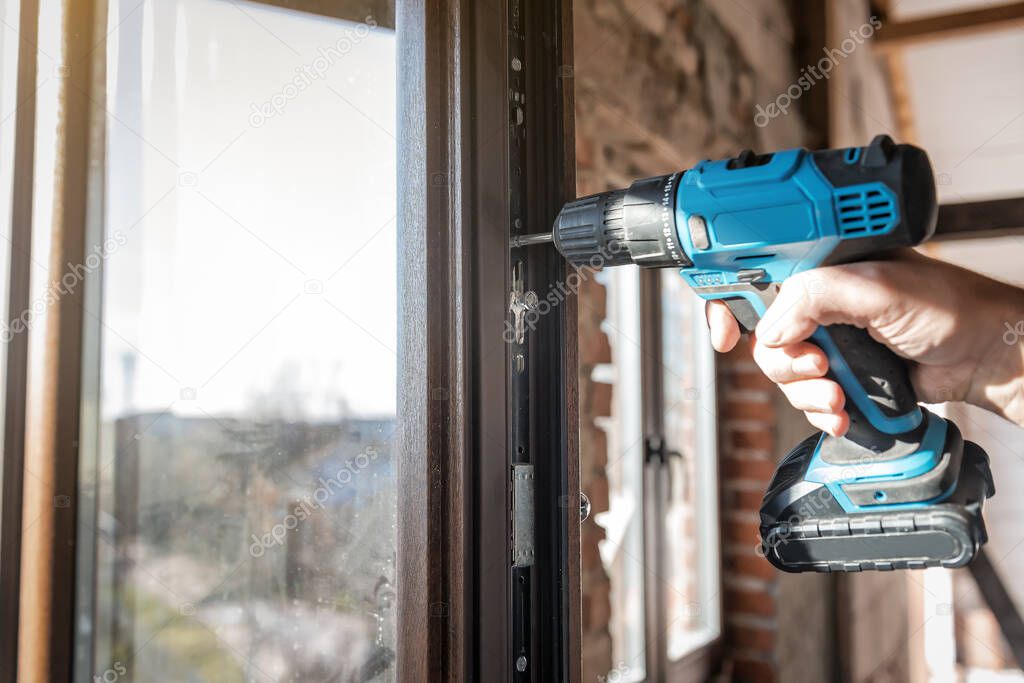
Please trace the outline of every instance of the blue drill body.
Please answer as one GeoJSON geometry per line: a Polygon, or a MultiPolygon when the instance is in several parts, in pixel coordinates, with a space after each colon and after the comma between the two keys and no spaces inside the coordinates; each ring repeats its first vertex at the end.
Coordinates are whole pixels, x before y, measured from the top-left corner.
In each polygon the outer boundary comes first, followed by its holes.
{"type": "MultiPolygon", "coordinates": [[[[774,153],[765,163],[743,169],[742,174],[729,167],[731,160],[703,161],[683,174],[677,190],[674,215],[677,237],[694,264],[681,270],[682,275],[704,300],[743,298],[760,318],[772,297],[771,290],[742,287],[741,274],[763,269],[756,282],[765,285],[782,282],[790,276],[821,266],[844,240],[868,242],[889,236],[900,222],[899,199],[885,183],[877,180],[835,188],[820,170],[812,154],[801,148],[774,153]],[[690,228],[691,218],[699,223],[693,230],[707,230],[699,249],[690,228]]],[[[828,485],[848,512],[863,510],[842,493],[843,483],[866,480],[882,481],[919,475],[937,465],[945,437],[944,421],[937,420],[927,436],[928,448],[878,466],[853,471],[845,465],[832,466],[822,461],[816,450],[807,479],[828,485]]],[[[897,434],[915,429],[922,422],[923,412],[916,404],[902,415],[884,416],[852,373],[826,329],[818,329],[811,339],[827,353],[831,370],[847,397],[879,432],[897,434]]],[[[951,493],[947,490],[937,499],[891,504],[884,507],[924,507],[951,493]]],[[[851,148],[843,153],[843,163],[856,164],[862,157],[862,148],[851,148]]],[[[880,502],[870,507],[882,508],[884,499],[880,502]]]]}
{"type": "MultiPolygon", "coordinates": [[[[758,155],[747,151],[727,160],[703,161],[685,172],[636,181],[627,189],[592,195],[565,205],[552,232],[554,244],[571,263],[593,265],[596,254],[603,265],[635,264],[644,267],[674,267],[702,299],[725,301],[745,331],[752,330],[788,277],[825,265],[882,257],[890,250],[918,245],[934,233],[937,209],[931,166],[924,151],[879,135],[869,146],[814,152],[798,149],[758,155]]],[[[904,361],[855,326],[819,327],[810,339],[829,357],[829,374],[844,390],[852,427],[843,439],[817,433],[797,446],[780,464],[760,510],[766,557],[786,571],[849,571],[929,566],[960,566],[971,559],[985,539],[980,503],[994,493],[985,452],[961,437],[955,425],[918,405],[904,361]]]]}

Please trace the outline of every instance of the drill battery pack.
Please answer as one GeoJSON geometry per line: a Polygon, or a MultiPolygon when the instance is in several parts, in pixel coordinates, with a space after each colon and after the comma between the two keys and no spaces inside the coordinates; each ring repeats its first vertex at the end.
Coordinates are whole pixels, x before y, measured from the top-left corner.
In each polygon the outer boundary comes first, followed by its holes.
{"type": "Polygon", "coordinates": [[[779,463],[761,507],[761,550],[774,566],[788,572],[847,572],[965,566],[988,539],[981,513],[984,501],[995,494],[987,454],[975,443],[963,440],[956,425],[926,411],[933,433],[941,432],[930,468],[907,474],[907,458],[921,455],[923,439],[908,438],[909,443],[898,443],[887,453],[872,453],[867,468],[863,456],[832,455],[833,464],[827,464],[832,437],[818,433],[802,442],[779,463]],[[858,477],[859,471],[877,472],[880,464],[891,463],[900,475],[888,478],[858,477]],[[821,477],[823,463],[831,477],[821,477]]]}

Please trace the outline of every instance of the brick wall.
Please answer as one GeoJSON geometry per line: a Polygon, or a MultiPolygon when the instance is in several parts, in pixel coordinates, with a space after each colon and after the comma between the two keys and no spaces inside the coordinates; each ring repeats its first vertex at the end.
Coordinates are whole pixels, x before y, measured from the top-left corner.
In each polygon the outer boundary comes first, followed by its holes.
{"type": "Polygon", "coordinates": [[[582,627],[584,634],[582,646],[583,681],[595,681],[613,669],[612,648],[609,624],[611,618],[610,581],[599,555],[598,544],[604,537],[604,529],[595,522],[595,515],[608,510],[608,480],[604,473],[608,450],[606,434],[594,421],[611,415],[612,384],[595,381],[592,377],[595,366],[612,362],[608,338],[600,328],[606,306],[605,288],[589,277],[581,286],[579,313],[580,344],[579,357],[579,384],[581,417],[580,448],[581,456],[580,479],[581,490],[587,494],[591,503],[591,514],[581,527],[582,627]]]}
{"type": "MultiPolygon", "coordinates": [[[[686,0],[579,0],[574,4],[577,155],[579,195],[625,185],[633,179],[687,168],[700,159],[732,155],[744,148],[773,149],[802,144],[807,131],[797,112],[777,119],[763,129],[753,125],[754,104],[770,101],[794,79],[793,29],[783,0],[708,1],[686,0]]],[[[719,396],[723,562],[724,670],[735,681],[828,681],[832,656],[828,646],[831,585],[826,577],[810,577],[798,585],[781,576],[756,554],[758,505],[777,458],[811,430],[758,371],[745,344],[719,360],[719,396]]],[[[606,295],[601,285],[590,279],[581,290],[581,478],[596,513],[607,509],[607,440],[594,419],[610,414],[612,385],[592,380],[593,367],[611,361],[611,350],[600,325],[604,317],[606,295]]],[[[611,670],[609,577],[601,564],[597,546],[604,533],[591,517],[583,529],[584,681],[595,681],[611,670]]]]}
{"type": "Polygon", "coordinates": [[[758,510],[763,492],[774,470],[776,408],[773,401],[773,387],[754,364],[744,344],[722,359],[719,366],[720,424],[720,450],[722,461],[723,578],[726,639],[735,680],[748,681],[775,681],[776,660],[778,597],[777,573],[756,551],[758,533],[758,510]]]}

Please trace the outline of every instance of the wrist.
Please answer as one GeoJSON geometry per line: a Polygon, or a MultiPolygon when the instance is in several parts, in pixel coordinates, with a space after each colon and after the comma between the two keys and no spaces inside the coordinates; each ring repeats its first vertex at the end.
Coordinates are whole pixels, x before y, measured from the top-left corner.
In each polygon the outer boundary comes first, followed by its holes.
{"type": "Polygon", "coordinates": [[[967,400],[992,411],[1019,425],[1024,426],[1024,291],[1013,289],[1008,300],[996,305],[995,314],[989,318],[998,328],[992,330],[986,352],[982,355],[977,367],[977,376],[972,384],[975,395],[967,400]]]}

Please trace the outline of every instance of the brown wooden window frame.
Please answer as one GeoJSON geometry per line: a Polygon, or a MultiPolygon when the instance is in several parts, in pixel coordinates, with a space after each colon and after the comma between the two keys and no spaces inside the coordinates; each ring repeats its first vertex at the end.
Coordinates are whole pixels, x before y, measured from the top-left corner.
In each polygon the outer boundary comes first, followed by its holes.
{"type": "MultiPolygon", "coordinates": [[[[397,0],[395,14],[399,68],[399,222],[400,348],[398,434],[398,680],[579,680],[579,508],[576,406],[576,308],[571,295],[517,347],[505,342],[512,264],[522,263],[527,286],[539,290],[566,277],[567,267],[551,247],[513,253],[510,236],[540,230],[574,192],[571,83],[571,18],[568,1],[506,0],[485,6],[466,0],[397,0]],[[536,468],[534,564],[521,572],[511,568],[511,463],[528,462],[536,468]],[[509,86],[522,67],[527,102],[525,124],[529,133],[517,149],[509,143],[514,111],[509,106],[509,86]],[[512,52],[518,44],[520,66],[512,68],[512,52]],[[512,371],[522,354],[523,372],[512,371]]],[[[46,313],[50,330],[41,353],[42,374],[27,376],[27,342],[23,336],[6,347],[8,361],[0,586],[8,596],[19,595],[22,609],[8,601],[0,621],[3,656],[0,680],[71,680],[75,673],[75,591],[87,590],[76,574],[79,445],[83,432],[83,391],[97,380],[87,360],[98,342],[83,318],[85,303],[99,298],[99,275],[46,313]],[[40,401],[38,418],[26,424],[26,396],[40,401]],[[24,475],[28,462],[47,475],[41,481],[24,475]],[[41,514],[35,524],[22,530],[25,510],[41,514]],[[74,504],[56,507],[47,501],[70,493],[74,504]]],[[[24,311],[29,305],[29,250],[34,230],[50,230],[52,263],[79,262],[103,227],[104,130],[105,49],[107,1],[65,2],[62,35],[68,63],[58,144],[56,205],[53,226],[32,226],[37,0],[22,0],[13,225],[12,267],[9,311],[24,311]]],[[[290,9],[338,17],[337,4],[322,0],[260,0],[290,9]]]]}

